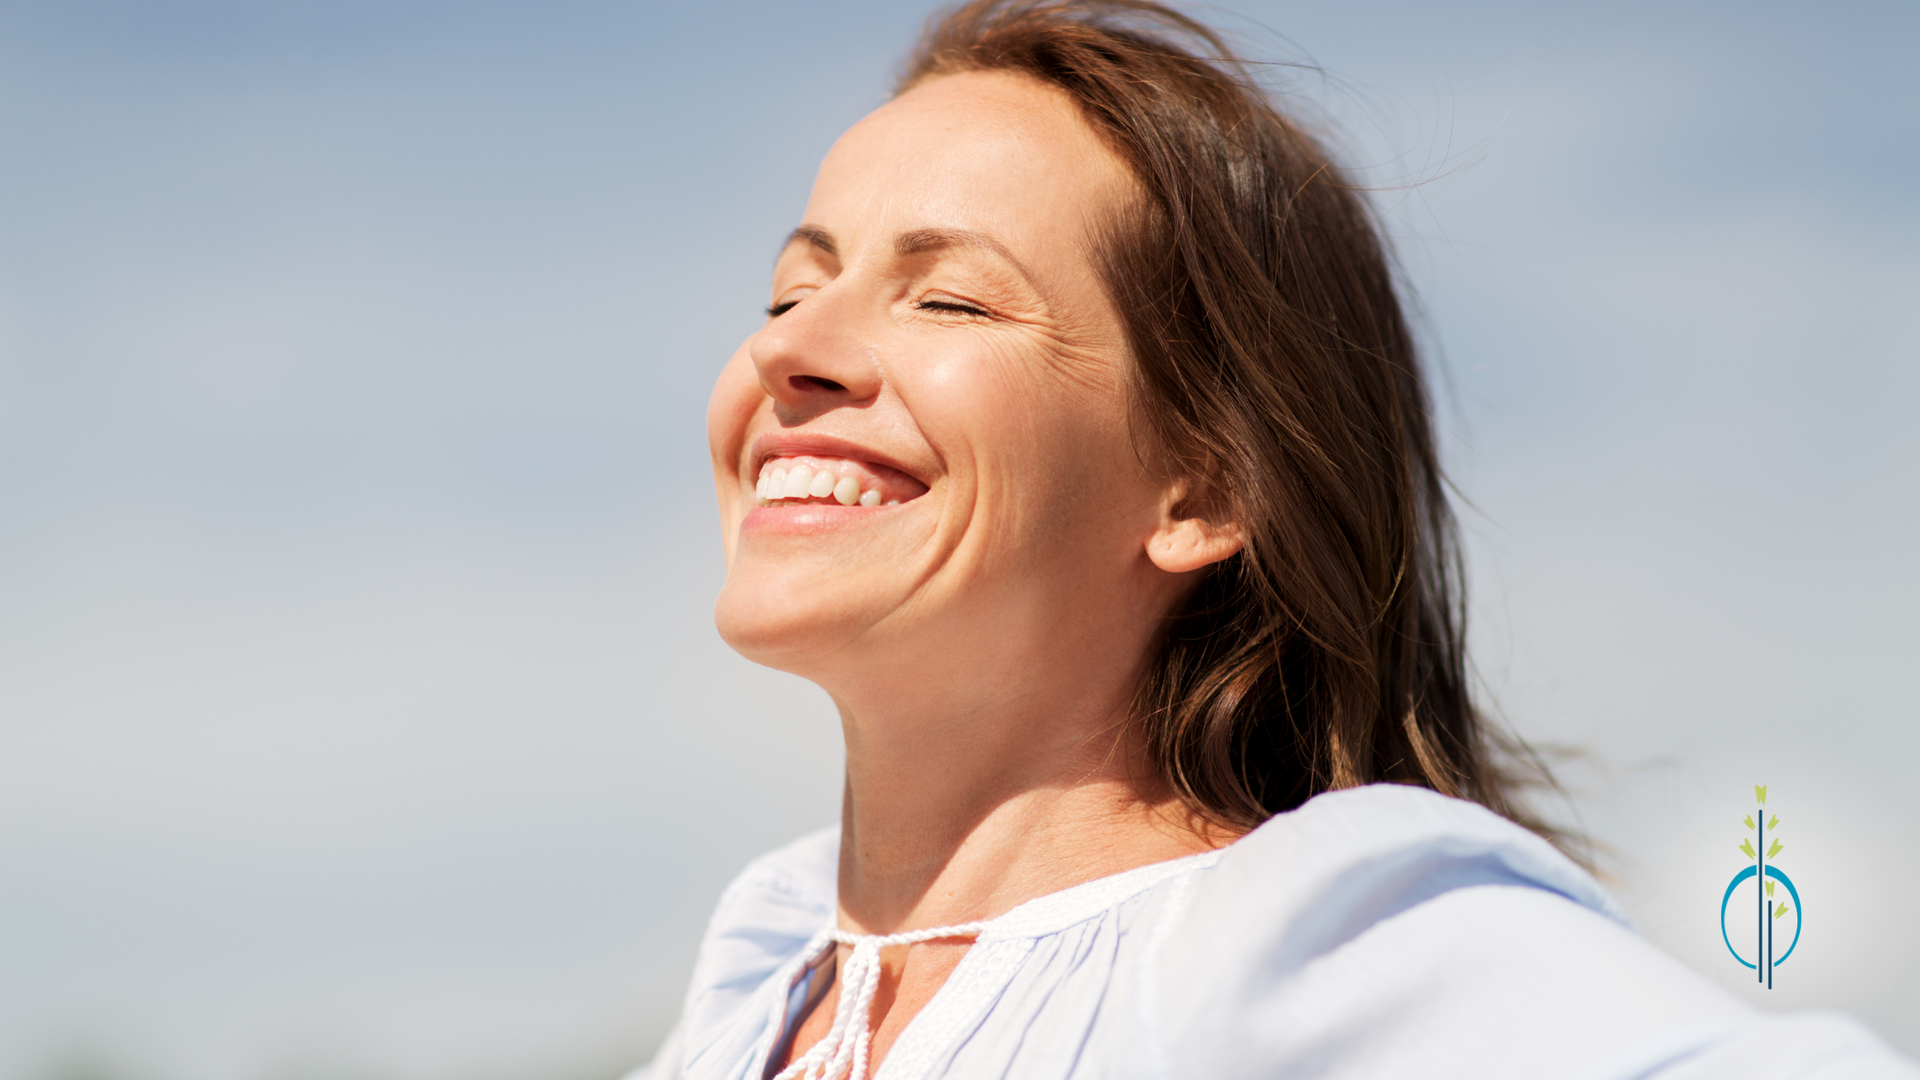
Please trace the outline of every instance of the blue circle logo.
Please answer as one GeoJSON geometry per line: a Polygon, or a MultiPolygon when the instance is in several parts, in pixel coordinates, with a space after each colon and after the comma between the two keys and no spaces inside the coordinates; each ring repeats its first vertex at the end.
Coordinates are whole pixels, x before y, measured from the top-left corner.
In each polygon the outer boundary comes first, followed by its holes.
{"type": "MultiPolygon", "coordinates": [[[[1797,944],[1802,925],[1801,900],[1791,879],[1775,866],[1766,866],[1765,873],[1767,878],[1780,882],[1785,888],[1792,901],[1791,911],[1795,918],[1795,930],[1791,942],[1783,953],[1771,961],[1772,965],[1784,963],[1797,944]]],[[[1732,879],[1724,893],[1720,915],[1720,923],[1723,934],[1723,941],[1734,958],[1746,968],[1755,969],[1757,963],[1746,960],[1732,944],[1726,928],[1726,914],[1731,898],[1740,884],[1757,876],[1755,866],[1748,866],[1739,871],[1732,879]]]]}
{"type": "Polygon", "coordinates": [[[1785,848],[1776,835],[1768,845],[1769,834],[1777,831],[1781,820],[1776,816],[1770,816],[1766,808],[1767,787],[1756,784],[1754,791],[1758,812],[1747,815],[1742,824],[1755,835],[1740,842],[1739,850],[1752,863],[1734,875],[1723,894],[1720,915],[1722,937],[1730,954],[1744,967],[1755,971],[1757,981],[1768,989],[1772,988],[1773,968],[1788,959],[1797,945],[1803,924],[1800,896],[1791,879],[1773,863],[1785,848]],[[1733,945],[1727,927],[1727,912],[1734,893],[1749,879],[1753,879],[1756,916],[1754,958],[1750,962],[1733,945]],[[1793,935],[1784,952],[1775,953],[1775,925],[1790,911],[1796,920],[1793,935]],[[1775,883],[1784,886],[1790,901],[1776,898],[1775,883]]]}

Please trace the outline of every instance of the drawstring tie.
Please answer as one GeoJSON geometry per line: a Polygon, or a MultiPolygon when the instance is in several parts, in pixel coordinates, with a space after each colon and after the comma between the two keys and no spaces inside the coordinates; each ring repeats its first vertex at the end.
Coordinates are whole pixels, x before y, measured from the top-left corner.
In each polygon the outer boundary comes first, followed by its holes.
{"type": "Polygon", "coordinates": [[[864,935],[833,928],[823,935],[828,941],[851,945],[853,950],[840,971],[840,993],[832,1025],[827,1034],[800,1058],[794,1059],[774,1080],[865,1080],[873,1029],[871,1013],[881,971],[880,952],[884,948],[946,938],[977,936],[987,924],[978,922],[884,935],[864,935]]]}

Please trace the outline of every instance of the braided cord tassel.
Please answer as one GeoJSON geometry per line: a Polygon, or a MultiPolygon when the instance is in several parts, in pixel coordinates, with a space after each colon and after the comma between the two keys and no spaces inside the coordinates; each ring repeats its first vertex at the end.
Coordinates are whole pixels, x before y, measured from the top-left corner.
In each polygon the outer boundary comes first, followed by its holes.
{"type": "Polygon", "coordinates": [[[774,1080],[865,1080],[870,1056],[873,1028],[871,1013],[881,973],[880,952],[885,948],[946,938],[975,936],[985,928],[986,923],[972,923],[885,935],[863,935],[835,929],[827,934],[832,941],[853,946],[840,974],[841,990],[832,1025],[827,1034],[801,1057],[795,1058],[774,1080]]]}

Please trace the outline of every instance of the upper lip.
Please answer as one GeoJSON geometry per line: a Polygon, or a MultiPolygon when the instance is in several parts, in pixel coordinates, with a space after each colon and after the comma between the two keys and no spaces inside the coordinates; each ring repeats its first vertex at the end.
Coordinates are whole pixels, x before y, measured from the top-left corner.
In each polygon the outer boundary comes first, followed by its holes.
{"type": "Polygon", "coordinates": [[[886,467],[926,484],[925,478],[896,459],[846,439],[824,434],[771,433],[757,437],[752,444],[751,468],[748,475],[757,475],[764,463],[773,458],[783,456],[815,455],[825,457],[838,457],[886,467]]]}

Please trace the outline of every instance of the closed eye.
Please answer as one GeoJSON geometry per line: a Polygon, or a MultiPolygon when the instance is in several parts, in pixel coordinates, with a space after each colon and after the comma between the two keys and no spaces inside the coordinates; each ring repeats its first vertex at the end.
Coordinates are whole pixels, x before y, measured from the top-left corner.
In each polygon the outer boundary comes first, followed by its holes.
{"type": "Polygon", "coordinates": [[[978,306],[962,302],[948,300],[929,299],[916,302],[915,308],[925,311],[937,311],[985,317],[991,316],[988,311],[978,306]]]}
{"type": "Polygon", "coordinates": [[[771,305],[766,310],[767,317],[777,317],[786,313],[798,304],[799,300],[788,300],[771,305]]]}

